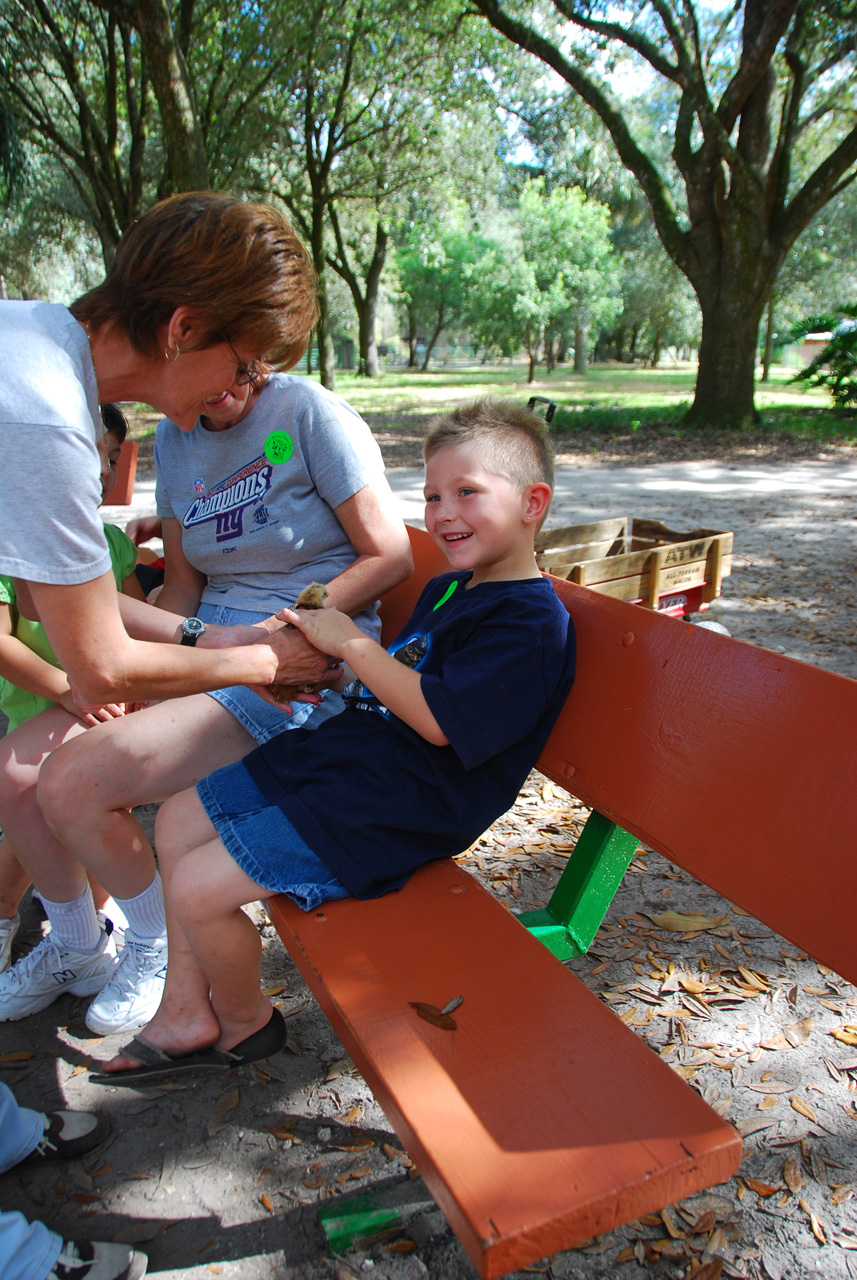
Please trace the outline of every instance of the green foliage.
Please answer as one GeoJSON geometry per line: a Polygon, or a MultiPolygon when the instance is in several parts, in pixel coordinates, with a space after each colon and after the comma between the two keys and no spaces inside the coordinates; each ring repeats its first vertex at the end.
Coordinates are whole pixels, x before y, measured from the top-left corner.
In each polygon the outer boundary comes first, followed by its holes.
{"type": "Polygon", "coordinates": [[[814,316],[805,321],[793,331],[793,339],[799,339],[811,332],[831,332],[831,338],[810,364],[796,374],[794,381],[825,390],[839,409],[857,407],[857,305],[839,307],[838,318],[826,316],[814,316]]]}
{"type": "Polygon", "coordinates": [[[20,134],[19,121],[16,113],[6,94],[0,93],[0,198],[7,207],[20,197],[25,187],[28,169],[25,150],[20,134]]]}
{"type": "Polygon", "coordinates": [[[474,270],[470,299],[470,329],[486,349],[510,354],[523,345],[529,356],[531,375],[545,348],[551,348],[555,340],[568,340],[573,332],[610,323],[621,307],[617,294],[616,259],[610,242],[608,209],[576,189],[558,187],[548,191],[543,177],[529,180],[520,194],[515,215],[509,222],[504,243],[493,246],[474,270]]]}

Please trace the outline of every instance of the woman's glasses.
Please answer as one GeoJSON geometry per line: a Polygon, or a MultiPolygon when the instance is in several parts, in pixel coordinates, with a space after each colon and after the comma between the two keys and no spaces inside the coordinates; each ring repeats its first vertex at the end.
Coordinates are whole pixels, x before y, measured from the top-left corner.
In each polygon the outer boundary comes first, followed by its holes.
{"type": "Polygon", "coordinates": [[[236,362],[236,375],[232,385],[239,386],[250,384],[254,390],[259,390],[260,384],[260,373],[256,366],[255,361],[247,362],[242,361],[230,342],[224,338],[224,342],[228,347],[236,362]]]}

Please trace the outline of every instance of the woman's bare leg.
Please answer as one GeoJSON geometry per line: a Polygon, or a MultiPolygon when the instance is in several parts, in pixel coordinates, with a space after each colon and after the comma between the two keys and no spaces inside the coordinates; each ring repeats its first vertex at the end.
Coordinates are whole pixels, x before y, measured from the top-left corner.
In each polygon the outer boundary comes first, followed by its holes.
{"type": "Polygon", "coordinates": [[[40,773],[38,799],[48,827],[116,899],[135,898],[150,885],[156,870],[151,846],[140,824],[129,810],[135,805],[160,801],[190,787],[216,769],[240,759],[256,746],[252,737],[221,704],[203,694],[164,702],[98,727],[53,754],[40,773]]]}

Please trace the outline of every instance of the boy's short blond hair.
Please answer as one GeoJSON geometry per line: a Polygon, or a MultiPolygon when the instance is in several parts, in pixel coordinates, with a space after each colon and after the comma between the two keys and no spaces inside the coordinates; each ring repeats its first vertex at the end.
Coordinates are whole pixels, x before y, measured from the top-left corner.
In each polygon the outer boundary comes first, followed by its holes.
{"type": "Polygon", "coordinates": [[[426,462],[441,449],[447,446],[477,444],[484,452],[483,462],[523,491],[535,483],[544,482],[554,488],[554,452],[545,422],[530,410],[509,399],[485,397],[461,405],[431,421],[423,447],[423,455],[426,462]]]}

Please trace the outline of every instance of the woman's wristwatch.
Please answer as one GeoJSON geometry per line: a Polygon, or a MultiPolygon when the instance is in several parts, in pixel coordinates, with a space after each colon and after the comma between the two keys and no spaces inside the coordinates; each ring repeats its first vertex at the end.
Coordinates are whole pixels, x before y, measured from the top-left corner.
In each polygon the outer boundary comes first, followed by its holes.
{"type": "Polygon", "coordinates": [[[183,645],[195,646],[199,637],[206,631],[206,625],[197,617],[189,617],[184,620],[181,627],[181,638],[180,643],[183,645]]]}

